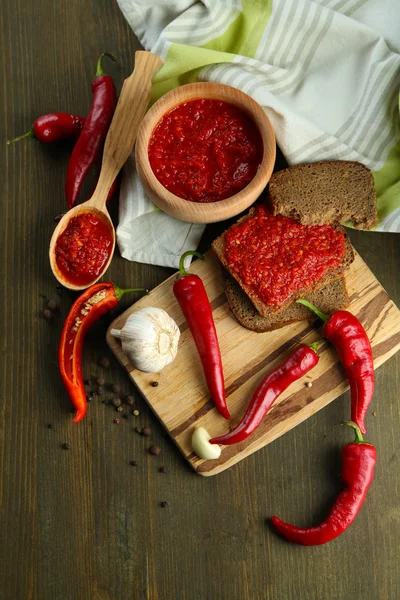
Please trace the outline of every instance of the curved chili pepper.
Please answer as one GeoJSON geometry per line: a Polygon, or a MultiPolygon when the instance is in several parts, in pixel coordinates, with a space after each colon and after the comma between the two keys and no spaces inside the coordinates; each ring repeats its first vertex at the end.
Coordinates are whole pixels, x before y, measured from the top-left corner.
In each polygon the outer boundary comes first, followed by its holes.
{"type": "Polygon", "coordinates": [[[55,112],[38,117],[34,122],[31,129],[25,134],[7,141],[7,145],[23,139],[34,138],[43,143],[48,143],[64,139],[70,139],[74,140],[78,138],[86,120],[82,117],[60,112],[55,112]]]}
{"type": "Polygon", "coordinates": [[[317,352],[318,342],[310,345],[301,344],[295,348],[287,358],[279,366],[268,373],[261,382],[256,390],[246,411],[242,419],[236,427],[228,433],[209,440],[211,444],[218,444],[231,445],[242,441],[248,438],[257,428],[261,423],[274,402],[283,392],[292,383],[300,378],[308,372],[318,363],[319,359],[317,352]]]}
{"type": "Polygon", "coordinates": [[[91,326],[104,314],[113,308],[125,293],[130,292],[148,291],[142,288],[132,289],[122,289],[109,282],[103,282],[92,285],[77,299],[71,308],[64,324],[59,346],[58,355],[59,369],[66,389],[76,410],[74,420],[75,424],[83,419],[87,411],[87,400],[82,375],[81,362],[84,339],[91,326]]]}
{"type": "Polygon", "coordinates": [[[374,386],[374,366],[371,345],[367,333],[358,319],[351,313],[347,311],[337,311],[330,316],[320,311],[308,301],[302,299],[297,301],[310,309],[324,321],[324,335],[335,347],[350,383],[351,401],[351,418],[359,427],[362,433],[367,433],[364,421],[368,408],[373,398],[374,386]]]}
{"type": "Polygon", "coordinates": [[[99,160],[107,133],[115,110],[117,99],[116,89],[112,78],[104,74],[102,67],[102,60],[104,56],[109,56],[112,60],[116,60],[111,54],[103,53],[98,60],[95,79],[92,83],[93,98],[91,108],[80,136],[73,150],[68,166],[66,175],[65,192],[69,209],[76,205],[83,182],[94,163],[99,160]]]}
{"type": "MultiPolygon", "coordinates": [[[[106,203],[107,203],[113,198],[115,194],[119,192],[120,175],[118,175],[114,181],[109,191],[106,199],[106,203]]],[[[61,219],[66,213],[67,211],[58,214],[54,217],[54,221],[58,223],[61,219]]],[[[97,163],[98,171],[96,177],[96,186],[99,177],[101,166],[100,160],[98,164],[97,163]]]]}
{"type": "Polygon", "coordinates": [[[374,469],[376,462],[376,448],[364,441],[360,429],[355,423],[349,422],[344,424],[351,426],[355,431],[356,438],[355,442],[345,445],[342,450],[342,465],[341,477],[345,487],[336,500],[326,520],[318,526],[307,528],[300,528],[283,522],[276,516],[272,517],[272,523],[278,534],[291,542],[307,546],[324,544],[334,539],[343,533],[353,522],[365,500],[368,489],[373,479],[374,469]]]}
{"type": "Polygon", "coordinates": [[[230,417],[226,402],[224,379],[221,355],[211,307],[203,282],[197,275],[187,273],[184,268],[185,257],[192,255],[204,260],[203,254],[189,250],[182,255],[179,266],[179,273],[173,287],[174,294],[177,299],[191,332],[201,360],[208,388],[215,406],[224,418],[229,419],[230,417]]]}

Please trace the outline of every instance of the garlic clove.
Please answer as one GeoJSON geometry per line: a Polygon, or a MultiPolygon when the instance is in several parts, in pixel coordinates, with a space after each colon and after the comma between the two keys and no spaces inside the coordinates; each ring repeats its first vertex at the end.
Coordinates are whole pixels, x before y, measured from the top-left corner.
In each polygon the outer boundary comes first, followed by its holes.
{"type": "Polygon", "coordinates": [[[219,445],[215,444],[210,444],[209,441],[211,437],[208,432],[205,428],[200,426],[195,428],[192,437],[192,446],[195,453],[201,458],[207,460],[217,459],[221,454],[221,449],[219,445]]]}
{"type": "Polygon", "coordinates": [[[110,334],[121,340],[122,348],[136,368],[144,372],[158,372],[175,359],[177,353],[180,334],[179,328],[173,319],[162,309],[154,307],[145,307],[130,315],[121,330],[112,329],[110,334]]]}

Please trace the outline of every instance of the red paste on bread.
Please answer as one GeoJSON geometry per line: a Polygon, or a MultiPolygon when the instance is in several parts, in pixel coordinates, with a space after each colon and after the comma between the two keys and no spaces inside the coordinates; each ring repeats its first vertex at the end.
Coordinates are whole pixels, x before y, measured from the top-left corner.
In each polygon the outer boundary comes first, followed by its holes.
{"type": "Polygon", "coordinates": [[[290,218],[279,215],[274,216],[263,206],[258,206],[256,214],[243,222],[230,228],[225,237],[225,256],[230,269],[238,275],[246,286],[268,306],[280,306],[296,291],[312,286],[328,272],[333,270],[342,264],[345,254],[345,239],[343,233],[329,225],[319,225],[305,226],[290,218]]]}
{"type": "Polygon", "coordinates": [[[261,135],[253,120],[241,109],[229,103],[210,99],[198,99],[182,103],[164,115],[155,128],[150,139],[148,150],[149,162],[156,177],[165,188],[177,196],[186,200],[197,202],[215,202],[234,195],[245,187],[255,176],[263,156],[263,147],[261,135]]]}
{"type": "Polygon", "coordinates": [[[55,251],[57,265],[64,278],[74,285],[82,286],[91,284],[101,272],[111,253],[113,240],[109,225],[95,214],[90,212],[84,212],[71,219],[66,228],[57,239],[55,251]]]}

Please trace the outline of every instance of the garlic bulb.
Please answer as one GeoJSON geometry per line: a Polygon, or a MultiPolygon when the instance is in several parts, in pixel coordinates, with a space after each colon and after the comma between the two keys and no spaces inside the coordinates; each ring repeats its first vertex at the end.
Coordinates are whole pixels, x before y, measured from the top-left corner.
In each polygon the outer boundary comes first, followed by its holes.
{"type": "Polygon", "coordinates": [[[121,330],[112,329],[110,333],[121,340],[123,350],[129,357],[134,366],[141,371],[152,373],[157,372],[173,361],[177,353],[180,331],[174,320],[162,309],[154,307],[145,307],[130,315],[121,330]]]}

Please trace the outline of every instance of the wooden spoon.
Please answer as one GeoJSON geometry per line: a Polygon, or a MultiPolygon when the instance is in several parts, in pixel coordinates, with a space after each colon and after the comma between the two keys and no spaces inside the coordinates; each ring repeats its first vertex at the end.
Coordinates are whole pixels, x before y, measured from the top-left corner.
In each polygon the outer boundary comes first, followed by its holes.
{"type": "Polygon", "coordinates": [[[150,98],[152,77],[162,64],[161,59],[152,53],[138,50],[135,54],[135,65],[133,73],[124,82],[116,109],[106,138],[100,175],[95,191],[89,200],[69,210],[56,227],[51,238],[49,250],[50,265],[55,276],[62,285],[73,290],[78,290],[88,288],[89,284],[81,286],[70,283],[60,271],[56,262],[55,248],[57,239],[67,226],[70,220],[80,214],[90,212],[101,218],[109,226],[112,237],[112,247],[109,258],[101,272],[90,284],[94,283],[101,277],[108,267],[111,261],[115,246],[115,233],[113,225],[106,207],[106,200],[110,187],[132,151],[140,123],[143,118],[150,98]]]}

